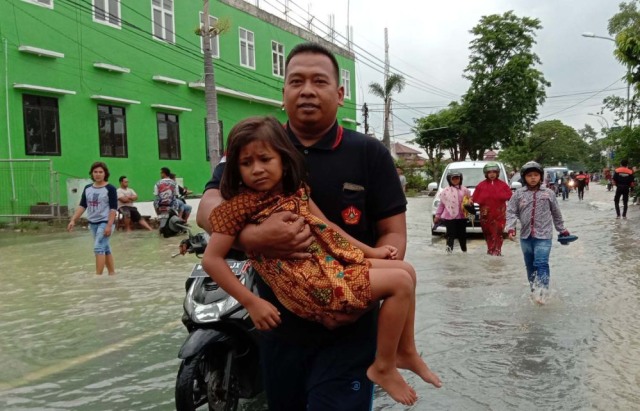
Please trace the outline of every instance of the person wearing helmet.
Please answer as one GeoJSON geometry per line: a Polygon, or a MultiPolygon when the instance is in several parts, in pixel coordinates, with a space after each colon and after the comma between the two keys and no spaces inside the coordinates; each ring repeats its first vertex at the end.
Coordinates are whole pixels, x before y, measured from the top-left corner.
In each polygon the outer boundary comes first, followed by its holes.
{"type": "Polygon", "coordinates": [[[499,178],[500,174],[500,167],[498,163],[491,162],[486,164],[483,168],[485,179],[478,184],[473,194],[473,201],[480,205],[480,222],[487,246],[487,254],[495,256],[501,256],[501,250],[503,242],[503,233],[506,223],[506,202],[511,198],[512,194],[510,187],[503,181],[499,178]]]}
{"type": "Polygon", "coordinates": [[[457,237],[462,252],[467,252],[466,239],[466,227],[467,219],[464,212],[463,203],[465,197],[470,198],[471,194],[469,190],[462,185],[463,177],[462,172],[455,170],[451,170],[446,177],[449,186],[444,189],[440,196],[440,202],[436,211],[434,222],[436,224],[442,222],[446,229],[446,237],[447,241],[446,252],[450,254],[453,250],[454,241],[457,237]]]}
{"type": "Polygon", "coordinates": [[[538,303],[544,304],[548,293],[550,276],[549,259],[554,225],[561,236],[569,236],[569,231],[565,228],[562,215],[555,194],[552,190],[541,187],[543,168],[537,162],[531,161],[522,166],[521,173],[525,181],[525,186],[515,191],[507,206],[507,221],[506,226],[510,240],[515,241],[516,229],[516,224],[519,220],[521,225],[520,242],[532,294],[538,303]]]}

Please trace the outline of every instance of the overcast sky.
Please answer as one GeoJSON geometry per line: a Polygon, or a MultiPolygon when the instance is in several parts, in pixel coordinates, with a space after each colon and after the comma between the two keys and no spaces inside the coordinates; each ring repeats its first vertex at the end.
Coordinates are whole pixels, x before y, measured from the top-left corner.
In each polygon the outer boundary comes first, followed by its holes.
{"type": "MultiPolygon", "coordinates": [[[[557,119],[577,130],[589,124],[599,131],[604,121],[587,113],[599,113],[604,97],[613,94],[626,96],[625,69],[613,56],[614,42],[606,40],[582,37],[585,31],[609,38],[607,30],[608,19],[619,11],[617,0],[397,0],[387,2],[375,2],[368,0],[289,0],[290,20],[303,21],[308,10],[315,17],[313,21],[317,35],[328,31],[329,15],[334,15],[337,38],[346,37],[347,18],[353,29],[353,39],[356,62],[357,102],[359,106],[366,102],[371,108],[370,124],[380,138],[382,134],[381,99],[368,94],[368,84],[373,81],[383,84],[382,66],[384,61],[384,28],[388,28],[390,72],[401,73],[407,80],[407,86],[401,94],[395,96],[393,133],[398,141],[403,142],[414,137],[410,132],[414,118],[425,116],[460,98],[468,90],[469,82],[461,77],[469,59],[469,46],[472,36],[469,32],[485,15],[502,14],[512,9],[517,16],[537,18],[541,21],[542,29],[537,31],[535,50],[543,63],[539,68],[551,85],[547,90],[547,101],[539,110],[538,121],[557,119]]],[[[275,12],[274,7],[284,11],[285,0],[256,0],[262,8],[275,12]]],[[[609,113],[603,113],[606,120],[612,126],[614,117],[609,113]]]]}

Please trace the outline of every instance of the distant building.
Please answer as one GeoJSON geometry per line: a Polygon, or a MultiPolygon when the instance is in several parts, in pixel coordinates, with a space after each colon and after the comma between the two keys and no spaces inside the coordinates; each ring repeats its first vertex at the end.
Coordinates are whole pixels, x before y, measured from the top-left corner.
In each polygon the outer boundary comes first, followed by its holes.
{"type": "Polygon", "coordinates": [[[484,155],[483,159],[486,161],[491,161],[496,160],[497,156],[497,153],[494,151],[490,149],[484,153],[484,155]]]}
{"type": "Polygon", "coordinates": [[[415,167],[421,167],[425,165],[426,159],[420,156],[421,152],[412,148],[397,142],[392,144],[392,154],[395,158],[400,159],[406,164],[415,167]]]}

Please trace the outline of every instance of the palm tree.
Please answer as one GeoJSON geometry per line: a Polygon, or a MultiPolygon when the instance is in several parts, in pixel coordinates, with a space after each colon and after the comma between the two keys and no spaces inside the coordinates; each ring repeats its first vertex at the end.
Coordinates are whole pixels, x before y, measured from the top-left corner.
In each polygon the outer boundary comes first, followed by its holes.
{"type": "Polygon", "coordinates": [[[384,103],[384,120],[383,143],[390,151],[390,143],[389,126],[391,106],[392,96],[395,90],[399,93],[402,91],[405,85],[405,79],[402,75],[396,74],[391,74],[387,79],[384,85],[384,87],[377,83],[373,82],[369,84],[369,89],[371,93],[383,99],[384,103]]]}

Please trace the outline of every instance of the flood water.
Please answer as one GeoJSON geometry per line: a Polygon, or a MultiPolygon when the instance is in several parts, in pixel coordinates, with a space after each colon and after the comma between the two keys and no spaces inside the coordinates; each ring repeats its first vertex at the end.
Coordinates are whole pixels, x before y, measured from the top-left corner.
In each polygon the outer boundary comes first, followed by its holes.
{"type": "MultiPolygon", "coordinates": [[[[611,193],[595,185],[580,203],[574,193],[568,201],[560,202],[568,229],[581,238],[565,247],[555,241],[551,254],[551,297],[544,307],[531,302],[519,244],[506,241],[502,257],[487,257],[483,238],[473,237],[467,255],[460,252],[457,243],[452,256],[445,253],[443,240],[430,235],[431,197],[409,198],[408,224],[409,242],[407,258],[418,271],[416,339],[426,361],[440,375],[445,387],[437,390],[404,373],[420,397],[416,410],[640,410],[640,270],[637,261],[640,232],[640,206],[630,206],[627,220],[615,220],[611,193]]],[[[185,280],[196,258],[190,256],[171,259],[180,238],[164,239],[145,231],[115,234],[112,244],[118,274],[114,277],[95,276],[90,232],[78,228],[73,235],[65,232],[49,234],[0,233],[0,409],[13,411],[44,410],[174,410],[173,391],[179,362],[175,356],[187,334],[180,323],[185,280]]],[[[402,410],[382,392],[376,392],[374,410],[402,410]]],[[[245,403],[245,410],[264,410],[262,400],[245,403]]]]}

